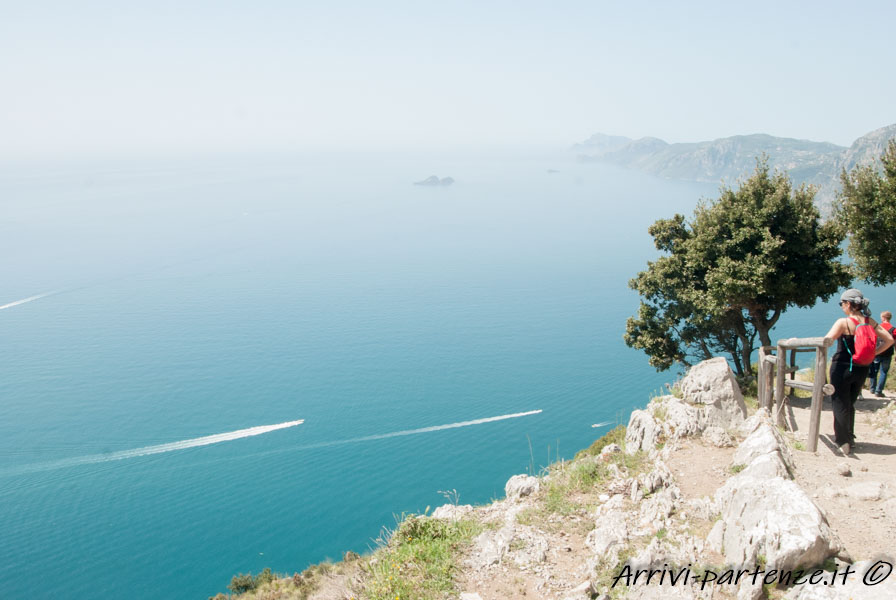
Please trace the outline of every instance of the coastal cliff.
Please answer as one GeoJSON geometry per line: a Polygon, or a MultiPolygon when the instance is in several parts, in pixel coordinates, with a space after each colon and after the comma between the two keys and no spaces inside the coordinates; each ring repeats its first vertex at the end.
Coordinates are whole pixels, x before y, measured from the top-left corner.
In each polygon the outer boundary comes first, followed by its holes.
{"type": "Polygon", "coordinates": [[[660,139],[651,137],[635,139],[598,133],[572,147],[580,161],[609,163],[667,178],[717,183],[723,181],[730,185],[753,170],[757,156],[767,155],[771,166],[786,171],[796,184],[805,183],[818,186],[818,200],[821,205],[827,205],[834,199],[839,188],[841,170],[849,171],[857,165],[872,165],[878,160],[890,139],[896,138],[896,123],[865,134],[846,147],[830,143],[778,137],[764,134],[741,135],[694,143],[668,143],[660,139]]]}
{"type": "MultiPolygon", "coordinates": [[[[892,536],[870,527],[857,533],[840,515],[832,522],[828,515],[842,498],[856,511],[881,511],[892,523],[896,508],[887,483],[877,480],[882,463],[824,465],[827,458],[803,452],[805,438],[798,423],[792,432],[779,431],[766,410],[751,411],[724,358],[716,358],[696,365],[666,396],[653,398],[645,409],[633,411],[627,427],[618,427],[570,460],[556,463],[540,475],[516,475],[505,484],[505,498],[484,506],[459,505],[457,492],[445,494],[449,501],[427,516],[410,516],[380,540],[382,546],[366,557],[348,552],[341,563],[317,565],[290,578],[242,576],[230,584],[242,599],[432,599],[489,600],[511,598],[545,598],[571,600],[628,598],[735,599],[785,598],[792,600],[874,599],[896,597],[896,577],[883,577],[876,586],[867,585],[869,573],[880,572],[880,552],[893,554],[892,536]],[[845,484],[853,468],[857,471],[856,483],[845,484]]],[[[871,426],[885,436],[896,423],[891,409],[871,426]]]]}

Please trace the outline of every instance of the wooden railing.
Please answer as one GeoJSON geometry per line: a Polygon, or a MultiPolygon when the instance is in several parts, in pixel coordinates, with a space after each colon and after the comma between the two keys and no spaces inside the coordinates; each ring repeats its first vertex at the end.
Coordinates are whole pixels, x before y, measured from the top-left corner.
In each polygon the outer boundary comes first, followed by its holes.
{"type": "Polygon", "coordinates": [[[774,416],[776,424],[785,426],[784,412],[785,388],[798,389],[812,392],[811,408],[808,438],[808,451],[815,452],[817,448],[821,411],[824,396],[833,394],[834,389],[832,385],[826,383],[827,369],[827,350],[834,342],[829,338],[789,338],[778,341],[777,347],[762,346],[759,351],[758,382],[758,406],[767,408],[774,416]],[[795,356],[798,352],[815,352],[814,381],[810,383],[796,380],[795,356]],[[790,354],[789,366],[786,359],[788,350],[790,354]]]}

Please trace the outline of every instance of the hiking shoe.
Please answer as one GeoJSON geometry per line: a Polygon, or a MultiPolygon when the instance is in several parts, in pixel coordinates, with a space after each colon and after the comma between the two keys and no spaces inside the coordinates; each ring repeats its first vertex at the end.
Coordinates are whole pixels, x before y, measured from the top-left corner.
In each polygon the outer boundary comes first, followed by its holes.
{"type": "Polygon", "coordinates": [[[879,398],[883,398],[886,397],[885,394],[880,391],[876,391],[878,392],[874,392],[874,395],[879,398]]]}
{"type": "Polygon", "coordinates": [[[851,453],[852,449],[850,444],[849,443],[845,443],[839,447],[840,451],[845,455],[849,455],[851,453]]]}

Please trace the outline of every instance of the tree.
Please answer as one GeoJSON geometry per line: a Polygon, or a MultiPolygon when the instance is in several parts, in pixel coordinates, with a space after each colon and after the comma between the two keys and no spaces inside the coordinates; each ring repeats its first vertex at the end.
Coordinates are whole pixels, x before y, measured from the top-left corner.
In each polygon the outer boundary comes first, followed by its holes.
{"type": "Polygon", "coordinates": [[[729,354],[738,374],[752,374],[750,358],[757,335],[762,345],[772,345],[769,333],[787,307],[806,307],[827,299],[851,281],[847,267],[838,260],[844,233],[835,222],[822,223],[814,201],[814,188],[802,186],[794,190],[787,175],[777,172],[770,174],[766,158],[761,158],[752,176],[736,190],[723,187],[717,201],[701,201],[689,222],[681,215],[655,222],[649,229],[657,249],[665,253],[630,281],[630,287],[638,291],[642,299],[637,317],[628,318],[625,340],[629,346],[646,351],[656,369],[664,371],[676,363],[688,365],[723,352],[729,354]]]}
{"type": "Polygon", "coordinates": [[[848,252],[853,259],[855,275],[874,285],[884,285],[896,282],[896,140],[891,140],[880,159],[883,167],[883,175],[873,166],[857,166],[848,174],[844,168],[841,174],[842,189],[835,215],[849,235],[848,252]]]}

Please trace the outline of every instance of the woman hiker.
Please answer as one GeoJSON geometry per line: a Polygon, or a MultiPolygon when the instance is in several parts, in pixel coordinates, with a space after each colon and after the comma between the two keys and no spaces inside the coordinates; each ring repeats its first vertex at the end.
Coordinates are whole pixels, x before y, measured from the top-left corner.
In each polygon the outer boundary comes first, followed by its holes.
{"type": "Polygon", "coordinates": [[[871,318],[868,309],[869,302],[858,289],[850,289],[841,294],[840,307],[846,316],[837,320],[825,337],[838,340],[836,351],[832,358],[830,370],[830,380],[835,388],[832,400],[835,442],[843,454],[850,454],[855,444],[854,428],[855,414],[855,403],[860,394],[869,370],[869,364],[859,365],[854,362],[853,357],[856,353],[856,335],[857,327],[866,325],[872,327],[875,334],[883,343],[876,347],[875,354],[879,355],[894,344],[893,336],[871,318]]]}

